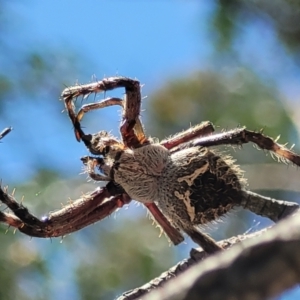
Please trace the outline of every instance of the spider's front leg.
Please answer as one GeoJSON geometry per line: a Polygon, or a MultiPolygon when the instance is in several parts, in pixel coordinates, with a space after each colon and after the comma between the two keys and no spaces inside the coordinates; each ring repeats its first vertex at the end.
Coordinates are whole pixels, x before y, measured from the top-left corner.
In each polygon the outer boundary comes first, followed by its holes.
{"type": "Polygon", "coordinates": [[[140,85],[139,81],[124,77],[110,77],[97,82],[84,85],[79,85],[67,88],[63,91],[61,96],[64,101],[67,110],[74,127],[77,140],[84,139],[85,135],[81,127],[80,122],[83,116],[83,114],[91,110],[98,109],[113,105],[119,105],[123,107],[123,121],[120,129],[124,145],[130,147],[139,147],[140,145],[148,142],[145,136],[143,128],[139,118],[141,103],[140,85]],[[106,99],[98,103],[93,103],[87,104],[81,107],[80,111],[76,115],[74,104],[75,99],[80,96],[87,97],[91,94],[116,89],[116,88],[125,87],[125,99],[123,100],[116,98],[112,98],[106,99]]]}
{"type": "Polygon", "coordinates": [[[62,209],[52,213],[47,216],[40,219],[31,214],[26,207],[16,201],[13,196],[9,195],[6,190],[0,187],[0,201],[7,205],[12,212],[13,213],[0,212],[0,221],[9,225],[30,236],[44,238],[64,236],[65,235],[79,230],[106,217],[119,208],[131,201],[126,195],[117,195],[111,198],[111,187],[108,186],[102,189],[98,189],[93,192],[78,199],[67,205],[62,209]]]}

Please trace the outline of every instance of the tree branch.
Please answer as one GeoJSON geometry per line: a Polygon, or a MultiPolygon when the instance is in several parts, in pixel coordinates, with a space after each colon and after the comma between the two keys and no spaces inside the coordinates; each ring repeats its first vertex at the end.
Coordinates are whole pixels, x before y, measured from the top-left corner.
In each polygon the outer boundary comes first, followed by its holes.
{"type": "Polygon", "coordinates": [[[192,300],[204,299],[208,300],[253,299],[258,300],[276,296],[300,282],[300,212],[281,222],[270,229],[265,229],[250,235],[239,236],[220,242],[222,246],[231,249],[206,258],[204,253],[193,249],[189,258],[182,261],[163,274],[139,288],[124,293],[118,300],[130,300],[139,299],[143,296],[143,300],[192,300]]]}

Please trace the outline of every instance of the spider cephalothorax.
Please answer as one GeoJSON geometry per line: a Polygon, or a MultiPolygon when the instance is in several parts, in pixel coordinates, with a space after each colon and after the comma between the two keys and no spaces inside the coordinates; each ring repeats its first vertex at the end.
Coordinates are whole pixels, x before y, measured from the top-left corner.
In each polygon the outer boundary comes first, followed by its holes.
{"type": "Polygon", "coordinates": [[[198,229],[198,225],[216,220],[234,207],[240,206],[276,221],[298,209],[298,204],[273,199],[256,194],[246,190],[242,173],[231,157],[219,153],[213,146],[226,144],[235,145],[252,142],[261,148],[271,151],[281,158],[300,166],[300,156],[260,133],[240,128],[217,134],[213,134],[214,128],[210,122],[204,122],[200,124],[160,142],[155,142],[145,136],[143,127],[139,117],[141,102],[140,86],[139,81],[123,77],[111,77],[91,84],[74,86],[64,90],[62,94],[66,109],[73,124],[77,141],[82,140],[93,156],[85,156],[82,160],[90,177],[96,181],[107,181],[107,185],[77,200],[70,205],[40,220],[28,212],[26,208],[19,204],[4,190],[0,189],[0,199],[12,210],[13,214],[0,212],[0,220],[31,236],[45,237],[60,236],[78,230],[107,216],[133,199],[142,203],[147,207],[155,220],[162,228],[173,243],[177,244],[183,241],[182,231],[186,233],[208,253],[212,253],[221,249],[211,238],[198,229]],[[84,134],[80,122],[85,113],[91,110],[102,108],[116,104],[123,108],[122,121],[120,129],[122,141],[103,131],[93,134],[84,134]],[[77,114],[75,110],[74,101],[78,96],[86,97],[92,93],[120,88],[125,88],[125,99],[109,98],[97,103],[83,105],[77,114]]]}

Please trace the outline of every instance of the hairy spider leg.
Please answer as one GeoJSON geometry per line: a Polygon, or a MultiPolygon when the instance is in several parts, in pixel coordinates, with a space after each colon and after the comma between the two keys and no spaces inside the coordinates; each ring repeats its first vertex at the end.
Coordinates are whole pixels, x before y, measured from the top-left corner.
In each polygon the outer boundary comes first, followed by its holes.
{"type": "MultiPolygon", "coordinates": [[[[98,102],[94,103],[90,103],[82,105],[78,112],[75,116],[75,120],[74,124],[79,124],[83,117],[85,113],[90,112],[88,111],[104,108],[109,106],[118,105],[124,108],[124,105],[125,101],[121,99],[117,98],[108,98],[98,102]]],[[[134,131],[141,145],[145,140],[145,136],[144,132],[143,127],[139,118],[136,118],[136,123],[134,127],[134,131]]],[[[82,137],[82,132],[81,127],[78,133],[81,132],[81,134],[79,137],[79,141],[82,137]]],[[[124,137],[122,137],[124,143],[124,137]]]]}
{"type": "Polygon", "coordinates": [[[156,205],[155,203],[146,203],[145,205],[150,212],[153,217],[161,227],[172,242],[175,246],[183,242],[184,238],[178,230],[173,227],[169,221],[162,213],[156,205]]]}
{"type": "Polygon", "coordinates": [[[240,145],[245,144],[251,142],[257,145],[259,148],[273,152],[276,156],[284,161],[288,160],[298,166],[300,166],[300,155],[293,152],[282,145],[278,144],[271,138],[262,134],[261,132],[250,131],[245,128],[239,128],[233,130],[205,137],[193,141],[188,145],[193,146],[202,146],[207,147],[211,146],[224,145],[226,144],[231,145],[240,145]]]}
{"type": "MultiPolygon", "coordinates": [[[[262,149],[271,151],[275,153],[275,155],[285,161],[290,161],[300,167],[300,156],[292,151],[277,143],[271,138],[260,133],[247,130],[244,128],[239,128],[233,130],[197,139],[185,144],[185,146],[200,146],[207,147],[221,145],[241,145],[250,142],[255,144],[262,149]]],[[[237,204],[259,215],[267,217],[276,222],[293,213],[299,209],[299,204],[270,198],[255,193],[247,190],[242,190],[239,199],[237,199],[237,204]]]]}
{"type": "Polygon", "coordinates": [[[286,217],[296,212],[299,208],[299,204],[292,202],[274,199],[269,197],[263,196],[259,194],[246,190],[242,190],[241,193],[240,205],[245,208],[248,209],[258,215],[262,216],[267,217],[276,223],[286,217]]]}
{"type": "Polygon", "coordinates": [[[175,135],[161,141],[160,144],[166,148],[170,150],[174,150],[174,148],[182,144],[199,137],[207,136],[211,135],[214,131],[214,127],[212,123],[208,121],[205,121],[175,135]]]}
{"type": "Polygon", "coordinates": [[[123,107],[123,100],[118,98],[108,98],[99,102],[86,104],[81,107],[77,114],[75,113],[75,109],[73,99],[69,100],[71,101],[66,100],[65,105],[69,114],[69,116],[74,126],[75,134],[77,141],[79,141],[84,138],[85,135],[81,127],[80,121],[82,120],[84,114],[89,111],[111,106],[116,105],[123,107]]]}
{"type": "Polygon", "coordinates": [[[129,202],[129,199],[122,195],[118,195],[103,203],[103,202],[112,195],[107,188],[98,189],[88,195],[84,195],[80,198],[67,205],[63,208],[50,214],[46,217],[40,219],[29,213],[28,209],[21,204],[18,203],[12,196],[7,194],[6,190],[0,187],[0,200],[9,207],[14,214],[0,212],[0,222],[4,222],[10,226],[17,228],[22,232],[30,236],[38,237],[42,238],[63,236],[70,233],[78,230],[104,218],[120,207],[129,202]]]}
{"type": "Polygon", "coordinates": [[[97,109],[112,105],[119,105],[123,106],[123,119],[120,130],[125,146],[130,147],[139,147],[140,145],[149,142],[145,136],[143,128],[139,118],[141,103],[141,98],[140,85],[139,81],[124,77],[111,77],[97,82],[84,85],[80,85],[67,88],[63,91],[61,96],[64,101],[69,114],[69,116],[74,126],[77,140],[80,140],[84,134],[80,125],[80,120],[84,112],[94,109],[97,109]],[[81,115],[77,118],[73,101],[79,96],[88,97],[91,93],[104,92],[102,91],[112,90],[121,87],[125,87],[125,94],[124,103],[120,103],[124,100],[116,98],[110,98],[115,100],[114,103],[108,99],[99,106],[91,104],[87,104],[79,113],[81,115]]]}

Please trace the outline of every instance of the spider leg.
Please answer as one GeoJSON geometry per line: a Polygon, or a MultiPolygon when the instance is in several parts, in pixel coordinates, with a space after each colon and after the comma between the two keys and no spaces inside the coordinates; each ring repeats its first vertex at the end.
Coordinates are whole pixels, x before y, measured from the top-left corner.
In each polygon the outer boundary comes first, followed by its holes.
{"type": "Polygon", "coordinates": [[[128,147],[132,147],[137,148],[143,144],[147,144],[148,140],[145,135],[143,127],[139,119],[140,112],[141,108],[141,89],[139,81],[129,79],[130,85],[125,88],[125,101],[123,115],[122,117],[123,119],[120,129],[124,144],[128,147]]]}
{"type": "Polygon", "coordinates": [[[178,230],[174,228],[166,218],[161,212],[155,203],[146,203],[145,205],[155,220],[161,227],[172,242],[175,246],[181,243],[184,239],[184,238],[178,230]]]}
{"type": "Polygon", "coordinates": [[[248,209],[258,215],[260,215],[268,218],[275,222],[277,222],[286,217],[296,212],[299,208],[299,204],[297,203],[280,200],[275,199],[268,197],[263,196],[253,192],[245,190],[241,191],[241,200],[240,205],[245,208],[248,209]]]}
{"type": "Polygon", "coordinates": [[[206,234],[202,233],[201,231],[194,227],[190,226],[191,227],[183,228],[183,230],[186,234],[190,236],[193,241],[202,247],[202,248],[206,253],[211,254],[215,253],[218,251],[223,250],[223,248],[218,245],[211,237],[206,234]]]}
{"type": "Polygon", "coordinates": [[[214,132],[214,127],[212,123],[208,121],[199,124],[188,129],[160,142],[160,144],[167,148],[168,149],[172,149],[182,144],[194,139],[198,137],[201,137],[209,135],[214,132]]]}
{"type": "MultiPolygon", "coordinates": [[[[76,116],[76,121],[73,123],[78,124],[79,124],[82,119],[84,114],[89,111],[99,109],[110,106],[114,105],[118,105],[124,108],[124,100],[117,98],[108,98],[100,102],[94,103],[89,103],[82,106],[76,116]]],[[[142,124],[139,118],[136,118],[136,123],[134,127],[135,134],[136,134],[139,141],[142,142],[145,138],[145,136],[142,124]]]]}
{"type": "Polygon", "coordinates": [[[123,106],[123,121],[120,129],[124,144],[129,147],[138,147],[142,144],[147,142],[142,125],[139,119],[141,100],[140,85],[139,81],[124,77],[110,77],[97,82],[84,85],[80,85],[67,88],[63,91],[61,96],[65,103],[66,108],[69,114],[69,116],[74,126],[77,140],[80,140],[84,135],[80,125],[80,120],[82,119],[83,113],[93,109],[96,109],[111,105],[119,105],[123,106]],[[124,86],[125,90],[125,101],[120,100],[122,99],[114,98],[109,99],[99,102],[103,104],[89,104],[83,107],[76,116],[73,100],[80,96],[86,97],[93,93],[116,89],[124,86]]]}
{"type": "Polygon", "coordinates": [[[82,120],[84,114],[92,110],[104,108],[109,106],[118,105],[123,107],[123,100],[118,98],[108,98],[96,103],[92,103],[86,104],[82,106],[77,114],[76,115],[74,103],[73,101],[74,99],[70,97],[66,97],[64,98],[65,102],[65,106],[68,112],[68,114],[73,124],[77,141],[80,141],[85,135],[81,127],[80,121],[82,120]]]}
{"type": "Polygon", "coordinates": [[[60,210],[49,214],[48,216],[40,219],[29,213],[28,209],[21,204],[20,204],[10,195],[6,191],[0,187],[0,200],[9,207],[13,214],[9,213],[0,212],[0,221],[18,229],[22,232],[30,236],[45,238],[62,236],[78,230],[92,223],[104,218],[123,205],[130,202],[129,200],[119,195],[107,200],[111,195],[107,188],[99,189],[74,201],[73,203],[67,205],[60,210]],[[107,201],[103,203],[106,199],[107,201]]]}
{"type": "Polygon", "coordinates": [[[75,231],[77,231],[85,227],[103,219],[118,209],[123,207],[125,204],[129,204],[132,201],[127,194],[120,194],[113,197],[108,201],[102,204],[94,209],[89,213],[85,215],[79,220],[76,223],[74,227],[75,231]]]}
{"type": "Polygon", "coordinates": [[[271,138],[262,134],[263,133],[250,131],[244,128],[239,128],[233,130],[197,139],[189,143],[190,146],[202,146],[206,147],[213,146],[229,144],[232,145],[241,145],[246,143],[251,142],[255,144],[260,148],[264,150],[268,150],[272,152],[281,159],[290,161],[300,167],[300,155],[297,154],[277,143],[271,138]]]}

